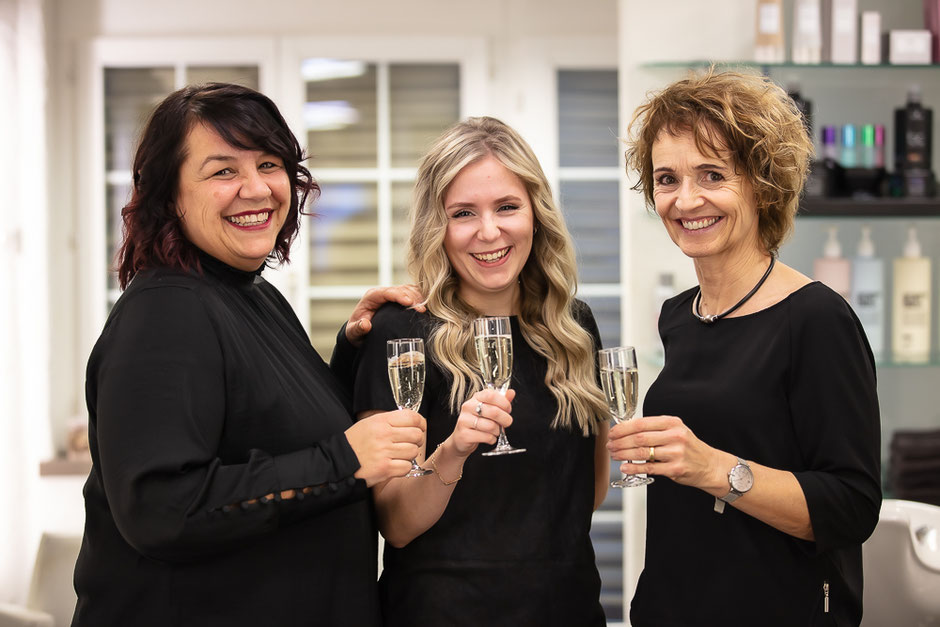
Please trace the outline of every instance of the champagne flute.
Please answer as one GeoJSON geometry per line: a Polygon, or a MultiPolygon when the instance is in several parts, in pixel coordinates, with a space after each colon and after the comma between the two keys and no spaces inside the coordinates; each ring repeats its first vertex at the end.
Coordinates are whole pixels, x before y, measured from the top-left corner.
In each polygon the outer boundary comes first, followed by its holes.
{"type": "MultiPolygon", "coordinates": [[[[607,349],[602,349],[598,353],[601,383],[611,415],[616,424],[631,419],[636,409],[638,392],[638,375],[635,349],[631,347],[618,347],[607,349]]],[[[618,488],[642,486],[653,482],[654,478],[638,475],[626,475],[621,479],[610,482],[612,487],[618,488]]]]}
{"type": "MultiPolygon", "coordinates": [[[[423,394],[425,378],[425,359],[423,339],[419,338],[389,339],[387,346],[388,369],[389,379],[395,402],[399,410],[408,409],[417,412],[421,404],[423,394]]],[[[433,470],[420,467],[413,458],[411,468],[405,477],[418,477],[433,473],[433,470]]]]}
{"type": "MultiPolygon", "coordinates": [[[[480,317],[474,320],[475,345],[480,368],[484,382],[488,388],[495,389],[504,395],[510,384],[513,358],[510,320],[507,316],[480,317]]],[[[481,454],[487,456],[511,454],[525,452],[525,448],[514,448],[509,443],[502,426],[500,426],[498,439],[494,449],[481,454]]]]}

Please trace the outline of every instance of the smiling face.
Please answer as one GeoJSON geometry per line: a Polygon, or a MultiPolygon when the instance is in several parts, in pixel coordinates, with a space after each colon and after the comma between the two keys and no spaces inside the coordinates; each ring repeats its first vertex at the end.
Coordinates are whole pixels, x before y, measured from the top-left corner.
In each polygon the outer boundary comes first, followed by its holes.
{"type": "Polygon", "coordinates": [[[730,155],[703,155],[696,146],[693,135],[688,131],[674,136],[664,129],[652,146],[653,184],[653,197],[656,209],[671,238],[685,254],[699,262],[706,260],[724,263],[750,255],[761,249],[755,197],[751,185],[743,176],[736,174],[730,155]]]}
{"type": "Polygon", "coordinates": [[[291,185],[280,158],[260,151],[238,149],[225,141],[212,129],[198,122],[189,132],[185,141],[186,156],[181,166],[177,205],[184,234],[189,241],[206,253],[231,266],[246,271],[257,270],[274,248],[277,236],[290,209],[291,185]]]}
{"type": "Polygon", "coordinates": [[[463,168],[449,185],[443,197],[447,223],[444,247],[452,267],[460,278],[459,293],[464,301],[482,313],[493,315],[508,315],[517,312],[519,293],[518,278],[530,254],[533,240],[534,216],[530,198],[522,181],[502,165],[494,156],[490,155],[463,168]]]}

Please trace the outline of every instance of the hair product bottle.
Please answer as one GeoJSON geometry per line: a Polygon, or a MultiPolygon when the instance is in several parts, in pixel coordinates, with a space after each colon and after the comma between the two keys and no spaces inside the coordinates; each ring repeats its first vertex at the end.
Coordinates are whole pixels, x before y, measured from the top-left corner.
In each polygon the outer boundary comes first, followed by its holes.
{"type": "Polygon", "coordinates": [[[892,316],[892,353],[894,361],[912,363],[925,363],[929,361],[930,351],[930,334],[931,274],[930,259],[922,255],[915,227],[910,227],[908,233],[908,238],[905,244],[903,256],[893,261],[893,276],[894,282],[892,316]]]}
{"type": "Polygon", "coordinates": [[[820,64],[822,57],[821,0],[796,0],[794,4],[794,13],[792,43],[792,62],[798,64],[820,64]]]}
{"type": "Polygon", "coordinates": [[[921,91],[919,85],[913,85],[908,92],[908,100],[904,108],[895,109],[895,169],[903,176],[904,196],[920,197],[929,196],[933,194],[933,174],[931,170],[932,136],[932,110],[923,106],[921,100],[921,91]]]}
{"type": "Polygon", "coordinates": [[[851,303],[865,331],[876,360],[880,360],[884,354],[884,263],[882,259],[875,257],[874,245],[871,239],[871,229],[867,225],[862,227],[861,239],[858,244],[857,253],[852,263],[851,290],[851,303]]]}
{"type": "Polygon", "coordinates": [[[837,230],[834,226],[829,228],[829,236],[824,246],[823,257],[814,260],[814,278],[823,283],[848,300],[850,299],[850,286],[851,270],[849,260],[842,257],[842,251],[837,236],[837,230]]]}
{"type": "Polygon", "coordinates": [[[782,0],[757,0],[757,5],[755,39],[755,61],[762,63],[780,63],[785,60],[783,26],[783,13],[782,0]]]}

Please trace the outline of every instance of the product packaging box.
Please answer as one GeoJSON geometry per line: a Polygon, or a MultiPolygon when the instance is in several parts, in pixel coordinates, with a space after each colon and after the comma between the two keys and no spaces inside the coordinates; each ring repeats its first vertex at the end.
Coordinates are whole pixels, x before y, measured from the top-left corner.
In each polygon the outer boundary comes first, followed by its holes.
{"type": "Polygon", "coordinates": [[[892,30],[889,34],[889,60],[890,64],[903,65],[930,64],[932,60],[932,36],[929,30],[892,30]]]}

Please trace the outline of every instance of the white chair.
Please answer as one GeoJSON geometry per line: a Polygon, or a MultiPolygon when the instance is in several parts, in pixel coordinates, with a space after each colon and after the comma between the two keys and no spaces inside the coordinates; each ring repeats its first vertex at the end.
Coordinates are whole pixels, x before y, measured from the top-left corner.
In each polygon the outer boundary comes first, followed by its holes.
{"type": "Polygon", "coordinates": [[[44,533],[41,539],[29,589],[26,606],[17,606],[10,604],[0,603],[0,627],[67,627],[71,621],[77,599],[73,586],[73,573],[81,543],[81,536],[76,536],[44,533]]]}
{"type": "Polygon", "coordinates": [[[882,627],[886,626],[921,627],[940,626],[940,507],[911,501],[884,499],[879,522],[873,534],[863,545],[864,580],[864,605],[862,627],[882,627]]]}

